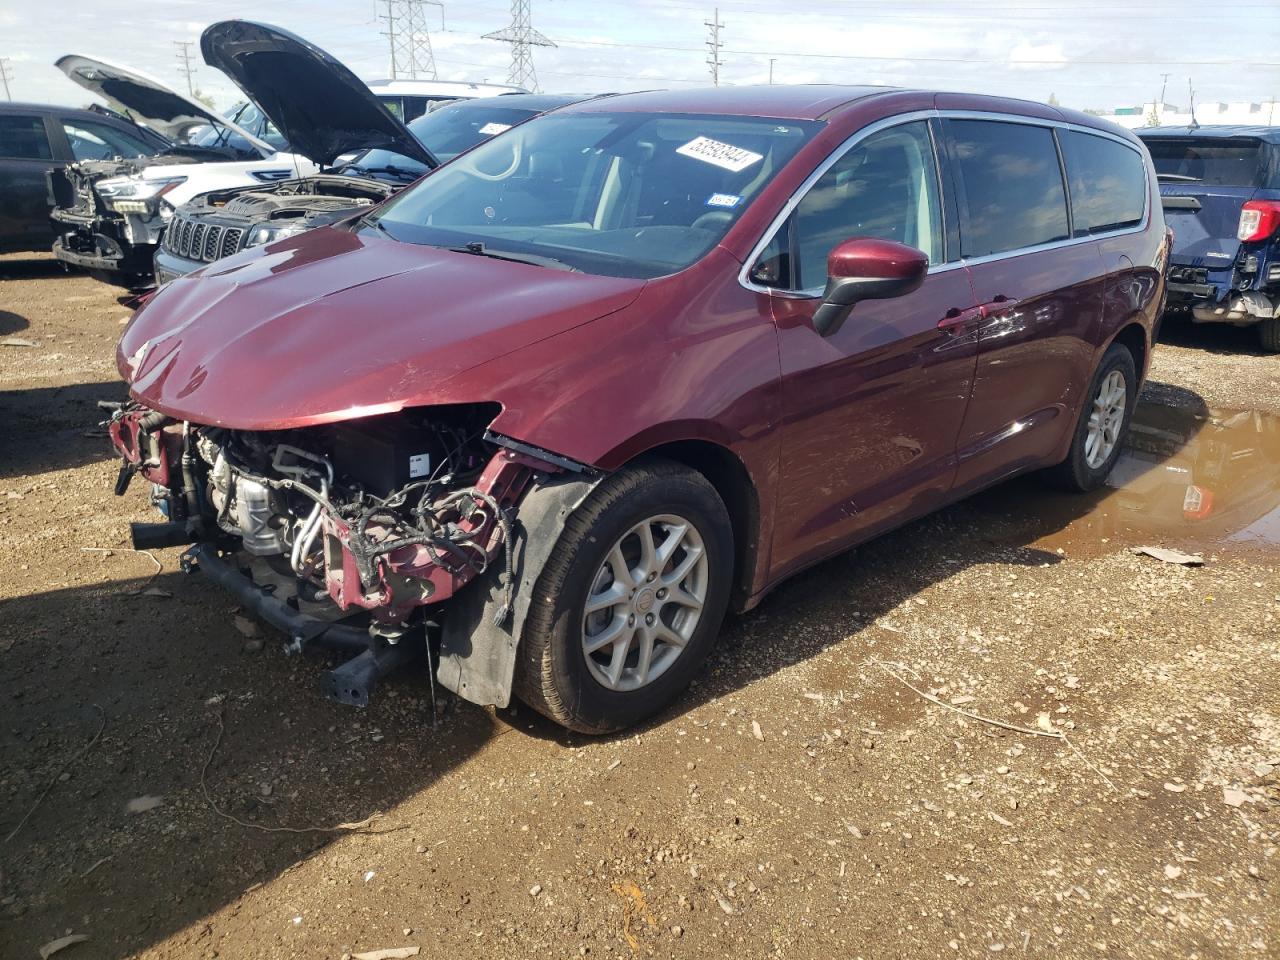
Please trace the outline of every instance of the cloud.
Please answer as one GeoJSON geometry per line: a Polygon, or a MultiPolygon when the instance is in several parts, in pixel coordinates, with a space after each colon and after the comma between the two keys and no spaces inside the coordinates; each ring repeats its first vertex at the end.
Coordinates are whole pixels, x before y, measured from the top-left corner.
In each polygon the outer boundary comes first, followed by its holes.
{"type": "MultiPolygon", "coordinates": [[[[1273,92],[1259,71],[1233,66],[1179,66],[1188,61],[1229,60],[1231,51],[1202,43],[1203,30],[1216,25],[1222,10],[1207,6],[1164,18],[1119,4],[1082,8],[1060,15],[1047,7],[1021,8],[1008,0],[970,0],[962,5],[923,0],[921,6],[856,6],[844,0],[719,0],[724,31],[722,83],[766,83],[772,58],[777,82],[874,83],[972,91],[1044,100],[1054,93],[1067,106],[1104,108],[1138,104],[1155,96],[1162,72],[1171,72],[1171,89],[1193,75],[1199,100],[1260,100],[1273,92]]],[[[81,105],[90,98],[51,66],[56,57],[69,52],[95,54],[137,67],[177,87],[185,85],[173,40],[194,40],[207,24],[233,15],[278,24],[332,52],[366,80],[388,75],[388,44],[372,0],[128,0],[121,6],[73,4],[52,31],[44,18],[0,12],[5,56],[12,58],[14,99],[81,105]]],[[[534,0],[534,25],[559,46],[534,49],[534,61],[544,90],[578,92],[708,84],[704,22],[714,4],[682,0],[534,0]]],[[[472,4],[449,4],[444,11],[448,31],[432,30],[431,38],[441,79],[506,81],[510,46],[480,37],[509,25],[509,8],[503,0],[480,0],[472,4]]],[[[1280,11],[1259,11],[1250,15],[1250,60],[1279,59],[1266,51],[1280,49],[1280,11]]],[[[193,80],[225,108],[240,98],[234,85],[200,62],[193,80]]]]}
{"type": "Polygon", "coordinates": [[[1061,43],[1052,43],[1036,44],[1024,41],[1020,43],[1009,52],[1008,59],[1009,63],[1016,68],[1030,69],[1061,68],[1069,64],[1061,43]]]}

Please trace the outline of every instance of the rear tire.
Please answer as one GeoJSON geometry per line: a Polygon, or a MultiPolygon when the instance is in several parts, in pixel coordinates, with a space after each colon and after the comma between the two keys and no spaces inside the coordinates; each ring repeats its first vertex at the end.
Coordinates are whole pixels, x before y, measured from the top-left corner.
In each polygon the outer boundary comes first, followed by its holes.
{"type": "Polygon", "coordinates": [[[1095,373],[1074,431],[1068,455],[1061,463],[1047,471],[1048,478],[1059,487],[1075,492],[1089,492],[1101,486],[1119,458],[1128,432],[1138,393],[1136,366],[1132,354],[1123,345],[1113,344],[1105,353],[1095,373]],[[1123,383],[1123,396],[1117,400],[1119,383],[1123,383]]]}
{"type": "Polygon", "coordinates": [[[1257,325],[1260,344],[1263,351],[1274,353],[1280,352],[1280,318],[1273,317],[1264,319],[1257,325]]]}
{"type": "Polygon", "coordinates": [[[633,726],[663,709],[685,690],[710,651],[727,610],[734,560],[732,529],[724,503],[709,482],[698,472],[668,461],[655,460],[621,470],[605,479],[569,519],[536,584],[518,655],[514,691],[522,701],[554,721],[581,734],[605,734],[633,726]]]}

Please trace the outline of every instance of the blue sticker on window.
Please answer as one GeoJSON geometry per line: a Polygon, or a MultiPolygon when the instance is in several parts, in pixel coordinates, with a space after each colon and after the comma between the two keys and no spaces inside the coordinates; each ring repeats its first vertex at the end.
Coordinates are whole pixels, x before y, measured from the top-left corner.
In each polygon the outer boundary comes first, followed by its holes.
{"type": "Polygon", "coordinates": [[[729,208],[735,207],[741,202],[742,197],[738,195],[715,193],[706,200],[705,205],[714,207],[729,208]]]}

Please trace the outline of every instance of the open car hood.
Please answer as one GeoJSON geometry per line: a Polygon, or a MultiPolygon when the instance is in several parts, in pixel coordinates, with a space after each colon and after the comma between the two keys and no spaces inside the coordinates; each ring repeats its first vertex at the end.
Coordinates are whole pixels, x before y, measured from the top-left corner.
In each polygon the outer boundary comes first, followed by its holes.
{"type": "Polygon", "coordinates": [[[323,50],[279,27],[243,20],[229,20],[212,24],[201,36],[201,50],[206,63],[230,77],[250,99],[262,109],[296,151],[322,166],[330,166],[337,157],[356,150],[384,148],[435,168],[438,161],[347,67],[323,50]]]}
{"type": "Polygon", "coordinates": [[[323,227],[227,258],[165,285],[135,315],[117,347],[117,363],[135,398],[152,409],[197,423],[251,430],[284,429],[367,416],[432,404],[496,399],[463,395],[451,381],[478,365],[625,308],[639,296],[645,281],[589,275],[497,260],[386,239],[341,228],[323,227]]]}
{"type": "Polygon", "coordinates": [[[212,124],[222,126],[242,136],[265,157],[274,155],[274,148],[194,99],[171,89],[158,80],[138,71],[103,60],[69,53],[54,63],[67,77],[80,86],[106,100],[112,108],[173,141],[182,142],[189,131],[196,127],[212,124]]]}

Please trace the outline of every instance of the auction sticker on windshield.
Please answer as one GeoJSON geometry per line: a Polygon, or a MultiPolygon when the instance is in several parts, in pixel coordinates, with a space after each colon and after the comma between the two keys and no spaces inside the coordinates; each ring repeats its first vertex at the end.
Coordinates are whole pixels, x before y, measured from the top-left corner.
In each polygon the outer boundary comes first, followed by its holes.
{"type": "Polygon", "coordinates": [[[715,165],[736,173],[763,159],[763,155],[706,137],[699,137],[676,149],[677,153],[715,165]]]}
{"type": "Polygon", "coordinates": [[[509,129],[512,125],[495,122],[490,122],[479,128],[478,133],[486,135],[497,135],[509,129]]]}

